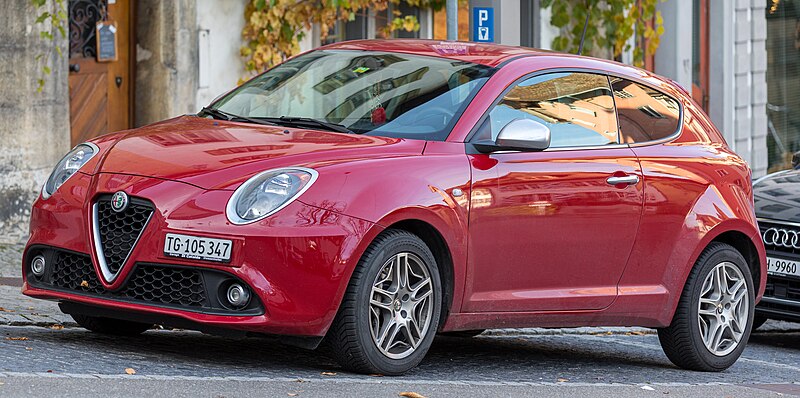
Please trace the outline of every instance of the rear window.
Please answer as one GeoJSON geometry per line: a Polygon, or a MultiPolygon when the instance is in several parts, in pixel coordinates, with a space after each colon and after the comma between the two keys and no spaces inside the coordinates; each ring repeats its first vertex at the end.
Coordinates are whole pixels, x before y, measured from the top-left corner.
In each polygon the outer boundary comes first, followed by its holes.
{"type": "Polygon", "coordinates": [[[641,143],[663,139],[675,134],[679,125],[680,108],[678,101],[668,95],[647,86],[616,77],[610,77],[617,111],[622,144],[641,143]]]}

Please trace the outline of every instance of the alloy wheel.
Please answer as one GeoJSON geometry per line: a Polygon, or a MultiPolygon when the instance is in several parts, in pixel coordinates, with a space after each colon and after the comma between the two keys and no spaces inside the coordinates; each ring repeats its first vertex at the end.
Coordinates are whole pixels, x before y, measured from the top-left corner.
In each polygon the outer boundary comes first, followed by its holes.
{"type": "Polygon", "coordinates": [[[433,302],[433,285],[427,266],[417,255],[409,252],[401,252],[386,261],[378,273],[372,286],[370,297],[369,316],[371,333],[374,343],[381,353],[392,359],[401,359],[410,356],[425,337],[432,322],[433,302]]]}
{"type": "Polygon", "coordinates": [[[706,348],[713,354],[717,356],[725,356],[737,348],[746,330],[750,305],[747,284],[742,272],[733,263],[725,261],[716,265],[706,277],[703,283],[698,304],[698,319],[701,337],[706,348]]]}

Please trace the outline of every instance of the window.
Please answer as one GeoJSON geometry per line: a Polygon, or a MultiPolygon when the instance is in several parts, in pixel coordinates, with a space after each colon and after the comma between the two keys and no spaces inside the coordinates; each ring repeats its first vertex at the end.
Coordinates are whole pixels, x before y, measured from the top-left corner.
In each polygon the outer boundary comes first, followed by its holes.
{"type": "Polygon", "coordinates": [[[252,79],[213,104],[215,109],[241,116],[266,119],[284,116],[312,118],[343,125],[357,134],[430,140],[444,140],[470,101],[495,70],[487,66],[443,58],[377,51],[317,50],[291,59],[252,79]]]}
{"type": "Polygon", "coordinates": [[[671,97],[652,88],[623,79],[612,77],[611,80],[618,114],[622,144],[638,143],[663,139],[672,135],[676,132],[679,124],[680,109],[677,101],[671,97]]]}
{"type": "Polygon", "coordinates": [[[512,121],[518,119],[531,119],[551,128],[551,148],[587,146],[598,146],[618,143],[614,103],[606,76],[582,73],[553,73],[530,78],[512,88],[492,110],[478,134],[477,140],[490,139],[494,141],[502,128],[512,121]]]}

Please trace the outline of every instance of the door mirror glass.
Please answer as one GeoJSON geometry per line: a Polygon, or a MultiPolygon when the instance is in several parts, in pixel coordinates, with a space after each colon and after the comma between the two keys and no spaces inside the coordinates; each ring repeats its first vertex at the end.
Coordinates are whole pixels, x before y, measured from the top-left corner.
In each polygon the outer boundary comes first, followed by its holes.
{"type": "Polygon", "coordinates": [[[550,129],[542,123],[529,119],[516,119],[504,126],[498,135],[495,141],[496,145],[503,148],[519,150],[542,150],[546,149],[550,146],[551,136],[550,129]]]}

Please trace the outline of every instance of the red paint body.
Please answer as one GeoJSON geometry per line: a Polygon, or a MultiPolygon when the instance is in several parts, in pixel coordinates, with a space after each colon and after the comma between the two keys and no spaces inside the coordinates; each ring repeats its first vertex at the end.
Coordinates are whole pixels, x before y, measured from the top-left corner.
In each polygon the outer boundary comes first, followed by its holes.
{"type": "MultiPolygon", "coordinates": [[[[91,255],[98,269],[90,228],[90,207],[96,195],[120,191],[152,200],[157,210],[131,255],[132,261],[209,267],[235,274],[254,289],[266,312],[259,316],[215,315],[120,302],[23,286],[28,296],[186,318],[205,325],[276,334],[323,336],[334,318],[351,275],[365,249],[381,231],[401,221],[418,220],[434,228],[445,243],[452,277],[447,281],[451,298],[442,330],[537,326],[637,325],[657,328],[669,324],[691,267],[707,244],[726,233],[741,233],[754,248],[758,300],[765,289],[765,255],[753,210],[749,167],[727,147],[719,132],[684,92],[665,79],[625,65],[588,58],[490,45],[458,44],[455,51],[436,41],[393,40],[343,43],[326,48],[383,50],[451,58],[500,67],[472,101],[445,142],[363,136],[247,124],[185,116],[94,140],[101,151],[48,199],[39,198],[32,208],[30,245],[46,245],[91,255]],[[682,131],[676,139],[652,145],[620,148],[484,154],[467,154],[464,141],[479,119],[507,87],[528,73],[555,68],[581,69],[607,73],[652,85],[680,100],[684,108],[682,131]],[[249,225],[232,225],[225,216],[225,205],[238,185],[261,171],[287,166],[305,166],[319,171],[319,178],[300,198],[270,217],[249,225]],[[162,252],[166,232],[233,239],[233,258],[227,265],[165,257],[162,252]],[[638,174],[642,181],[630,187],[609,186],[604,179],[617,173],[638,174]],[[465,193],[460,198],[450,195],[456,187],[465,193]]],[[[119,288],[129,270],[124,268],[109,289],[119,288]]]]}

